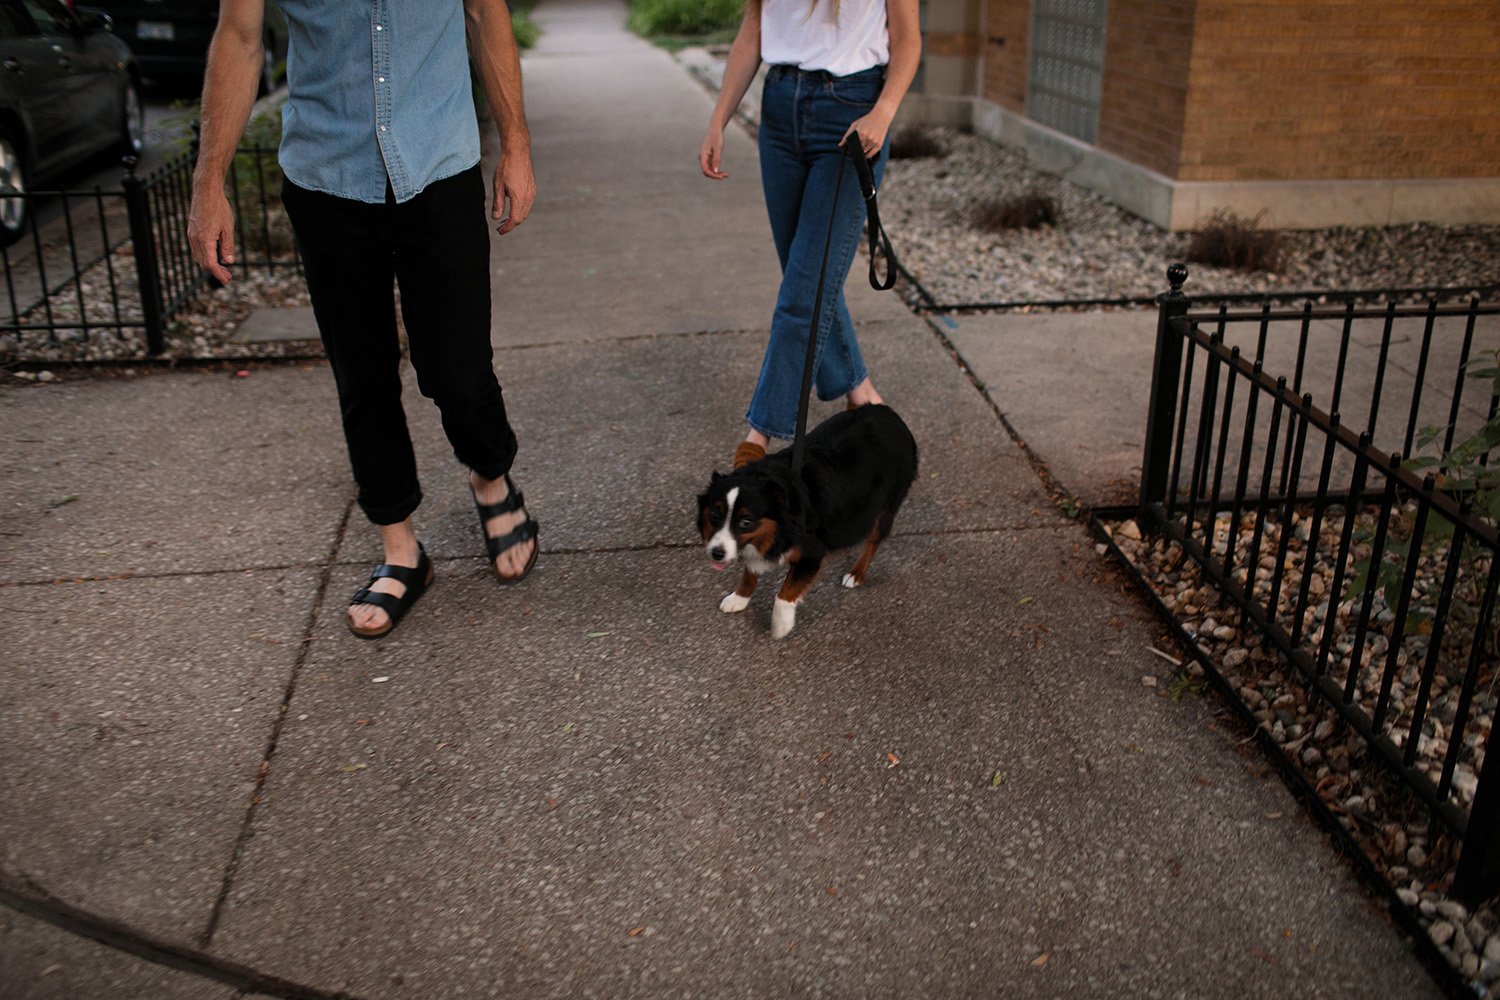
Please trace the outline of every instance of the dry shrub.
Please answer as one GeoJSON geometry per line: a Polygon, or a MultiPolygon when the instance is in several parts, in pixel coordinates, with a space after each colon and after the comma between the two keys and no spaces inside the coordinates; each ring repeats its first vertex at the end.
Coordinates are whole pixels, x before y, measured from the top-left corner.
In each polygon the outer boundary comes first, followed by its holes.
{"type": "Polygon", "coordinates": [[[939,158],[946,156],[947,152],[946,148],[928,129],[918,126],[901,128],[893,134],[890,144],[889,159],[906,159],[939,158]]]}
{"type": "Polygon", "coordinates": [[[1216,267],[1247,270],[1278,271],[1283,255],[1283,237],[1279,231],[1259,228],[1265,212],[1261,212],[1250,218],[1243,218],[1230,209],[1217,209],[1191,235],[1186,255],[1187,261],[1216,267]]]}
{"type": "Polygon", "coordinates": [[[980,230],[991,232],[1019,229],[1032,229],[1044,226],[1056,226],[1061,214],[1054,198],[1037,192],[1029,193],[997,201],[993,200],[984,202],[977,207],[972,223],[980,230]]]}

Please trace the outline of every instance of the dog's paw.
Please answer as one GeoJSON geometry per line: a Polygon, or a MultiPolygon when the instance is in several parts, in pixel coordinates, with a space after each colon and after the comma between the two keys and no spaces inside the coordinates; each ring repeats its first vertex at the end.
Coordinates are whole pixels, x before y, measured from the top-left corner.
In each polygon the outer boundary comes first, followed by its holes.
{"type": "Polygon", "coordinates": [[[737,613],[746,609],[750,603],[750,597],[741,595],[736,592],[731,592],[722,599],[719,607],[722,613],[737,613]]]}
{"type": "Polygon", "coordinates": [[[863,580],[857,577],[852,573],[846,573],[842,578],[842,586],[847,589],[854,589],[863,585],[863,580]]]}
{"type": "Polygon", "coordinates": [[[772,616],[772,637],[779,640],[786,637],[794,628],[796,616],[796,603],[777,598],[774,604],[772,616]]]}

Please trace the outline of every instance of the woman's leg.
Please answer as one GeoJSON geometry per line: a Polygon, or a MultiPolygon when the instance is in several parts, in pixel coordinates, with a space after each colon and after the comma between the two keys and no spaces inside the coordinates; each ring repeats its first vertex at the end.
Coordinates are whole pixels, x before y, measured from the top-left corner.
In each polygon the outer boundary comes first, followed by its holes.
{"type": "Polygon", "coordinates": [[[814,379],[831,390],[825,399],[847,393],[867,377],[849,322],[835,345],[829,335],[841,305],[843,284],[850,269],[864,219],[864,210],[853,166],[845,166],[835,207],[834,192],[843,155],[835,144],[813,158],[804,186],[795,231],[788,249],[768,346],[749,414],[751,426],[769,436],[789,439],[793,436],[819,275],[827,246],[827,265],[818,328],[814,379]],[[829,222],[836,207],[831,239],[829,222]]]}

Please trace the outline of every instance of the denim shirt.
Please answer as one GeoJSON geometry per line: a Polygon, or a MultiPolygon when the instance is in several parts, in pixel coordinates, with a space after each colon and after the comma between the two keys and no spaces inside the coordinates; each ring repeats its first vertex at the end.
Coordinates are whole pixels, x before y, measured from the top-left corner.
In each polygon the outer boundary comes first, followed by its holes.
{"type": "Polygon", "coordinates": [[[471,87],[462,0],[276,0],[288,23],[287,76],[290,96],[283,110],[283,134],[279,157],[285,176],[301,187],[367,203],[384,203],[388,182],[397,202],[406,202],[431,183],[468,169],[479,161],[479,136],[471,87]]]}

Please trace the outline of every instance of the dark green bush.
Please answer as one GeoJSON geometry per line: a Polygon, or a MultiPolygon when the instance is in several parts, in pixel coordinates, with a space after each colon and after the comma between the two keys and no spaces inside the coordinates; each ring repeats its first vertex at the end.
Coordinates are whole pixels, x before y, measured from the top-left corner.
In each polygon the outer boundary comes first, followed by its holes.
{"type": "Polygon", "coordinates": [[[697,35],[718,32],[738,25],[742,16],[742,0],[630,0],[628,27],[639,34],[648,36],[661,35],[697,35]]]}

